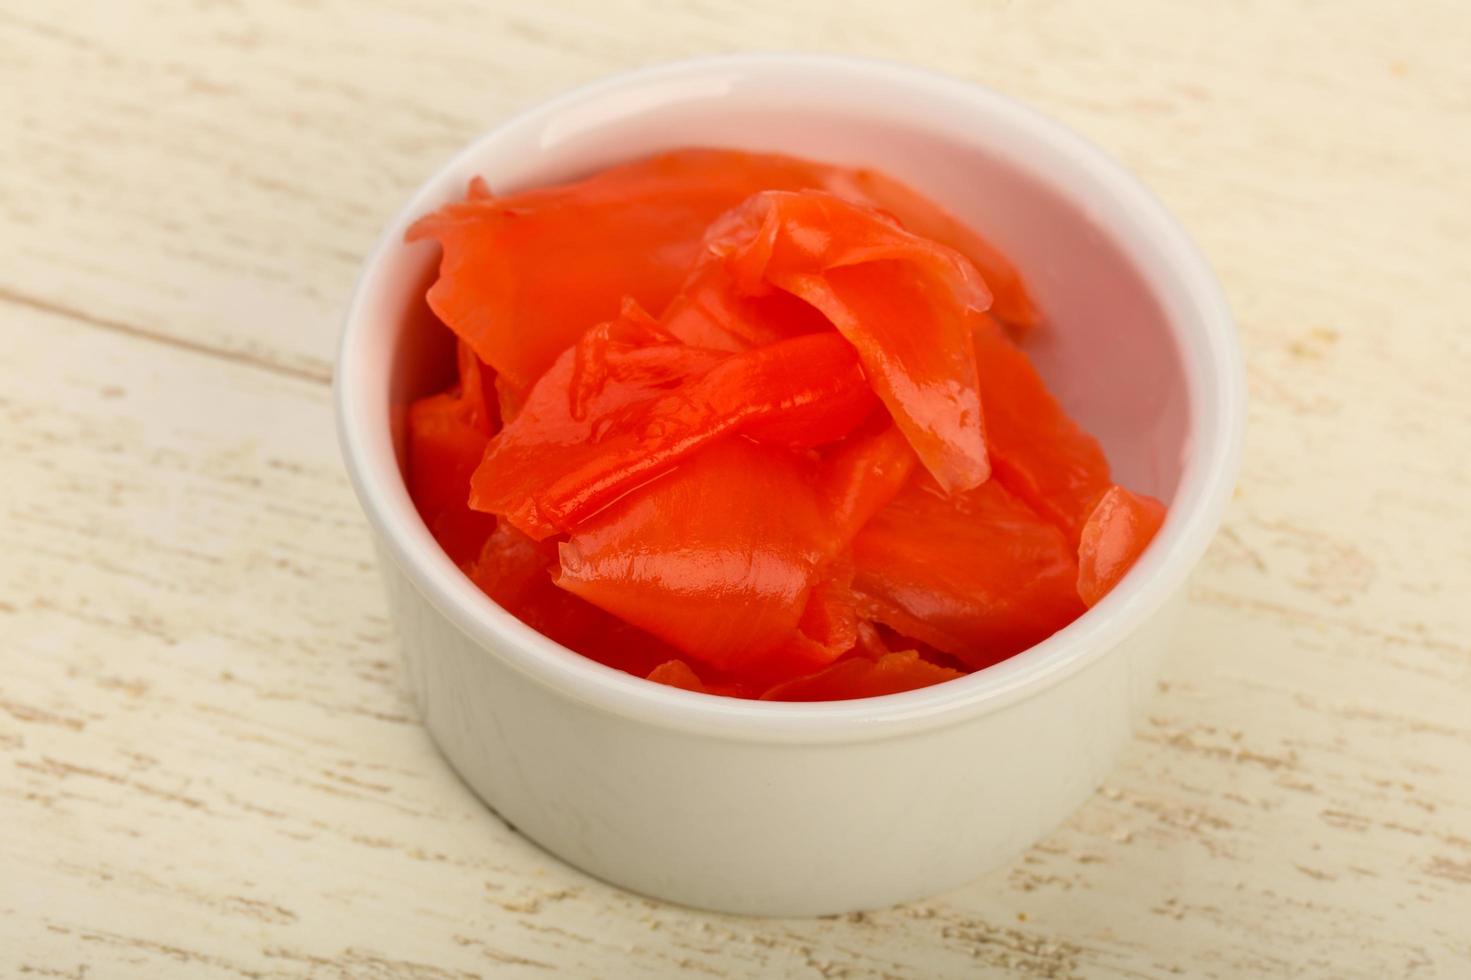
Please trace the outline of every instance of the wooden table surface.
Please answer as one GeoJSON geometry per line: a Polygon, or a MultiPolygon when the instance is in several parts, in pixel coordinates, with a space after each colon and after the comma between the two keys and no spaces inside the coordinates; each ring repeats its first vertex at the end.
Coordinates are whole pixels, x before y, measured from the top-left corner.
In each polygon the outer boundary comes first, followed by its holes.
{"type": "Polygon", "coordinates": [[[1471,7],[1350,2],[904,4],[732,0],[484,4],[338,0],[51,3],[4,0],[0,12],[0,969],[3,977],[398,978],[588,976],[829,977],[1471,976],[1471,131],[1471,7]],[[390,213],[457,147],[507,113],[599,75],[681,55],[751,47],[842,51],[910,60],[1002,88],[1077,128],[1132,166],[1175,210],[1214,262],[1240,319],[1253,401],[1242,486],[1196,581],[1184,632],[1136,741],[1102,791],[1026,856],[961,891],[900,909],[821,920],[748,920],[661,906],[588,879],[530,845],[484,809],[445,767],[407,705],[366,530],[335,451],[327,389],[338,324],[360,260],[390,213]]]}

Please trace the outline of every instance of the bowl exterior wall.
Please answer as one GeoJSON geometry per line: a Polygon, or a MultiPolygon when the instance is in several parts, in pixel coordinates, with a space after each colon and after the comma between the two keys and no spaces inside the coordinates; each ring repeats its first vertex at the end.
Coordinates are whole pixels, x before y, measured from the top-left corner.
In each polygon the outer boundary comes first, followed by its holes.
{"type": "Polygon", "coordinates": [[[1117,648],[1037,695],[939,729],[838,744],[765,742],[693,734],[607,712],[547,686],[468,638],[434,607],[383,552],[381,561],[415,703],[436,743],[465,782],[507,822],[555,855],[589,874],[651,897],[711,910],[752,915],[818,915],[881,907],[953,889],[1008,861],[1057,826],[1101,784],[1126,744],[1140,707],[1150,696],[1185,594],[1182,588],[1117,648]]]}

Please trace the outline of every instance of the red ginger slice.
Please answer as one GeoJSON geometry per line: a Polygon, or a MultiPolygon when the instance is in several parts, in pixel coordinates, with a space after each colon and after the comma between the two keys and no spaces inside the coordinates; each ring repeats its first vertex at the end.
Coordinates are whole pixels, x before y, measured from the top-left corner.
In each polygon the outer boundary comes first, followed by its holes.
{"type": "Polygon", "coordinates": [[[1023,332],[1038,322],[1039,314],[1018,271],[1006,256],[973,230],[912,188],[880,172],[864,168],[854,169],[834,168],[825,185],[827,190],[845,199],[884,211],[896,217],[905,229],[922,238],[932,240],[964,254],[980,272],[993,297],[991,312],[1023,332]]]}
{"type": "Polygon", "coordinates": [[[789,293],[774,291],[762,295],[750,296],[739,293],[721,257],[706,253],[690,273],[679,292],[664,311],[659,323],[671,334],[689,345],[733,352],[760,346],[803,334],[831,329],[831,324],[816,308],[789,293]]]}
{"type": "Polygon", "coordinates": [[[802,702],[867,698],[899,693],[929,686],[963,676],[959,671],[933,664],[921,658],[915,650],[884,654],[876,659],[857,656],[844,658],[816,673],[773,686],[762,695],[762,700],[802,702]]]}
{"type": "Polygon", "coordinates": [[[1100,497],[1081,532],[1077,589],[1079,596],[1088,607],[1095,605],[1123,578],[1149,544],[1164,522],[1167,510],[1158,500],[1131,492],[1114,484],[1100,497]]]}
{"type": "Polygon", "coordinates": [[[446,206],[414,223],[406,237],[409,242],[436,239],[443,249],[439,278],[427,295],[432,310],[515,387],[527,390],[589,326],[614,316],[624,295],[631,295],[645,308],[661,313],[700,254],[703,231],[717,217],[760,189],[809,187],[819,180],[820,166],[780,155],[694,149],[671,152],[604,170],[583,180],[493,198],[482,194],[446,206]]]}
{"type": "Polygon", "coordinates": [[[646,675],[648,680],[689,691],[708,693],[707,689],[696,673],[683,660],[675,659],[663,663],[657,666],[646,675]]]}
{"type": "Polygon", "coordinates": [[[702,678],[686,661],[675,659],[658,665],[647,674],[646,679],[669,686],[700,693],[731,697],[750,698],[755,695],[741,685],[718,679],[712,675],[702,678]]]}
{"type": "Polygon", "coordinates": [[[758,296],[775,288],[791,293],[820,310],[855,347],[871,385],[927,469],[946,490],[964,490],[982,483],[989,474],[970,317],[989,306],[990,296],[974,266],[959,253],[910,234],[880,214],[824,193],[767,192],[754,196],[711,227],[708,246],[723,257],[740,293],[758,296]]]}
{"type": "Polygon", "coordinates": [[[1074,552],[1057,528],[1046,522],[994,480],[966,494],[947,499],[922,480],[911,484],[860,531],[854,542],[855,588],[866,616],[955,657],[973,669],[985,667],[1038,643],[1084,611],[1076,592],[1077,564],[1074,552]]]}
{"type": "Polygon", "coordinates": [[[985,316],[974,319],[976,354],[992,464],[996,479],[1040,514],[1059,526],[1074,546],[1097,498],[1110,484],[1109,464],[1098,442],[1069,417],[1035,369],[1029,357],[1008,338],[996,322],[985,316]]]}
{"type": "Polygon", "coordinates": [[[605,665],[643,676],[678,653],[651,635],[615,617],[553,584],[552,578],[557,569],[557,545],[553,542],[535,542],[504,522],[486,540],[478,556],[465,567],[466,573],[487,596],[532,628],[551,639],[605,665]]]}
{"type": "MultiPolygon", "coordinates": [[[[774,291],[756,297],[739,294],[722,258],[707,253],[660,319],[660,327],[682,342],[697,347],[738,353],[800,336],[831,330],[831,324],[820,311],[789,293],[774,291]]],[[[745,433],[759,441],[795,447],[813,447],[841,439],[872,414],[878,403],[870,387],[862,385],[849,388],[840,399],[812,403],[807,408],[761,424],[745,433]]]]}
{"type": "Polygon", "coordinates": [[[564,354],[530,393],[520,413],[493,439],[472,479],[470,502],[476,509],[498,513],[535,539],[570,530],[621,496],[665,472],[702,447],[742,432],[801,444],[804,437],[828,440],[857,424],[874,406],[856,356],[850,344],[832,333],[803,336],[732,356],[665,342],[638,348],[603,337],[603,330],[564,354]]]}
{"type": "Polygon", "coordinates": [[[846,546],[866,523],[904,488],[917,464],[916,455],[895,425],[886,421],[882,427],[869,433],[857,434],[830,450],[822,465],[820,485],[838,539],[846,546]]]}
{"type": "MultiPolygon", "coordinates": [[[[820,501],[813,488],[809,463],[792,454],[737,438],[711,445],[659,479],[586,520],[561,547],[561,573],[556,584],[670,643],[694,661],[722,672],[782,670],[822,566],[832,547],[820,501]]],[[[796,665],[787,675],[822,665],[819,658],[796,665]]]]}
{"type": "MultiPolygon", "coordinates": [[[[824,556],[798,623],[796,632],[783,647],[783,655],[755,680],[775,681],[803,674],[823,666],[852,649],[858,641],[859,620],[857,599],[852,588],[854,570],[850,555],[844,550],[832,557],[824,556]]],[[[828,545],[829,551],[839,546],[834,538],[828,545]]]]}
{"type": "Polygon", "coordinates": [[[479,462],[498,419],[488,400],[483,366],[468,346],[460,342],[457,349],[458,385],[448,391],[416,400],[409,407],[407,434],[407,484],[412,501],[438,543],[457,564],[473,558],[494,526],[493,518],[468,508],[468,480],[479,462]]]}
{"type": "Polygon", "coordinates": [[[862,526],[901,491],[917,463],[914,453],[892,422],[884,420],[881,428],[855,435],[833,448],[820,463],[815,486],[831,529],[828,551],[824,555],[821,577],[816,582],[800,621],[799,632],[790,649],[789,667],[796,671],[804,659],[814,664],[823,664],[859,645],[861,624],[857,598],[853,591],[854,565],[849,545],[862,526]]]}

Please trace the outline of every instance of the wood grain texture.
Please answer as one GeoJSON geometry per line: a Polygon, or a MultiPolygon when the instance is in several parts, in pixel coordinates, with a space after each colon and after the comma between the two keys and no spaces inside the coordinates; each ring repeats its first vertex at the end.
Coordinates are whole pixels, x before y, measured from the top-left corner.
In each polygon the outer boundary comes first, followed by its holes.
{"type": "Polygon", "coordinates": [[[987,976],[1471,976],[1471,276],[1471,11],[1463,4],[1289,3],[976,3],[607,2],[8,2],[0,3],[0,976],[75,977],[423,978],[581,976],[909,978],[987,976]],[[479,805],[443,765],[404,700],[366,532],[337,461],[325,385],[339,317],[361,256],[406,193],[458,146],[507,112],[604,73],[686,54],[751,47],[831,50],[907,59],[1000,87],[1082,130],[1141,173],[1203,243],[1241,318],[1253,401],[1243,486],[1197,580],[1187,624],[1158,699],[1121,768],[1075,817],[1012,866],[933,902],[832,920],[764,921],[700,914],[634,898],[576,873],[528,844],[479,805]]]}

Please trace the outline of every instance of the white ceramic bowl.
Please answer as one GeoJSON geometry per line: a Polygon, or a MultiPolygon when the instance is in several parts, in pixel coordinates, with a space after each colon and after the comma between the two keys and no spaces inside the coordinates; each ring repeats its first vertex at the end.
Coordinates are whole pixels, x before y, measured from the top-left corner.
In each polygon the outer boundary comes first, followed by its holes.
{"type": "Polygon", "coordinates": [[[1160,203],[1118,164],[1063,127],[988,89],[895,64],[802,55],[738,55],[666,65],[598,82],[532,109],[486,133],[427,181],[391,223],[365,265],[348,314],[336,375],[337,418],[348,471],[375,533],[415,698],[426,725],[458,773],[501,816],[546,849],[593,875],[647,895],[699,907],[763,915],[820,914],[883,906],[951,889],[1007,861],[1055,827],[1096,789],[1118,757],[1170,643],[1189,575],[1218,525],[1237,472],[1245,399],[1240,353],[1228,307],[1201,255],[1160,203]],[[501,192],[570,178],[667,148],[701,144],[763,149],[881,168],[913,184],[985,233],[1018,262],[1051,324],[1031,351],[1062,400],[1105,445],[1120,482],[1169,501],[1169,517],[1153,545],[1113,594],[1064,630],[1003,664],[937,687],[878,699],[811,704],[754,702],[686,693],[603,667],[535,633],[482,595],[438,548],[413,508],[400,473],[404,405],[443,381],[450,354],[439,331],[417,329],[438,251],[431,245],[404,246],[403,231],[414,218],[458,197],[476,173],[501,192]]]}

